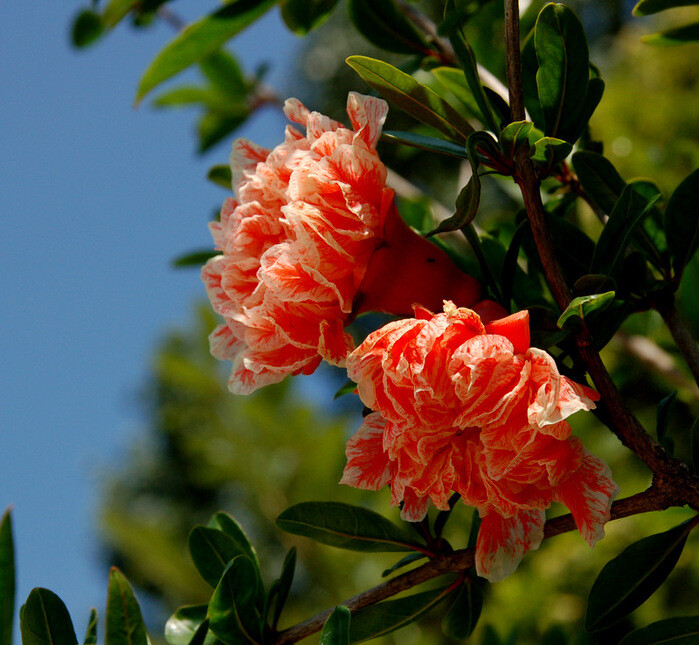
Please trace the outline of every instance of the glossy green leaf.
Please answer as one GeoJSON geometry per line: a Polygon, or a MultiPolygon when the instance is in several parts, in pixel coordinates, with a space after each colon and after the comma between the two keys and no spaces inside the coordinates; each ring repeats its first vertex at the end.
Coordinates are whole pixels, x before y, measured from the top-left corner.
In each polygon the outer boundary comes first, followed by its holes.
{"type": "Polygon", "coordinates": [[[194,564],[204,580],[212,587],[216,587],[227,565],[233,558],[246,553],[240,544],[232,537],[216,528],[201,526],[195,526],[189,534],[188,542],[190,553],[194,564]]]}
{"type": "Polygon", "coordinates": [[[428,45],[422,34],[397,6],[394,0],[348,0],[348,9],[350,18],[357,30],[374,45],[388,51],[405,54],[420,53],[424,55],[428,49],[428,45]]]}
{"type": "Polygon", "coordinates": [[[613,209],[598,240],[591,266],[590,272],[613,275],[620,262],[637,226],[641,223],[642,218],[646,216],[660,196],[659,194],[649,201],[636,192],[632,184],[628,184],[624,188],[613,209]]]}
{"type": "Polygon", "coordinates": [[[383,140],[393,143],[397,143],[457,158],[467,159],[468,155],[465,147],[454,143],[426,135],[411,132],[399,131],[384,131],[381,136],[383,140]]]}
{"type": "Polygon", "coordinates": [[[240,553],[247,556],[259,571],[259,563],[256,552],[239,523],[231,516],[219,510],[211,519],[208,526],[211,528],[219,529],[234,541],[240,553]]]}
{"type": "Polygon", "coordinates": [[[468,576],[459,588],[454,600],[442,621],[442,631],[448,636],[455,639],[466,639],[471,635],[476,626],[482,610],[483,603],[484,589],[487,584],[485,580],[476,576],[474,571],[473,576],[468,576]]]}
{"type": "Polygon", "coordinates": [[[354,393],[356,391],[357,385],[354,381],[348,380],[345,384],[340,387],[335,393],[333,397],[333,401],[337,399],[348,394],[354,393]]]}
{"type": "Polygon", "coordinates": [[[110,29],[116,26],[129,12],[136,5],[139,0],[110,0],[104,9],[102,15],[104,22],[110,29]]]}
{"type": "Polygon", "coordinates": [[[101,16],[95,12],[87,9],[80,12],[73,22],[71,33],[71,38],[72,42],[75,47],[82,48],[87,46],[98,40],[104,31],[105,25],[101,16]]]}
{"type": "Polygon", "coordinates": [[[673,267],[677,275],[681,275],[685,267],[696,251],[699,244],[699,209],[697,205],[697,197],[699,193],[699,168],[684,179],[675,190],[669,200],[665,212],[665,227],[668,245],[672,258],[673,267]]]}
{"type": "Polygon", "coordinates": [[[558,319],[557,324],[559,328],[564,329],[576,330],[580,328],[580,321],[590,317],[594,313],[598,313],[609,307],[615,296],[615,292],[611,291],[605,293],[578,297],[573,299],[565,310],[558,319]]]}
{"type": "Polygon", "coordinates": [[[196,633],[204,622],[207,621],[207,614],[208,606],[204,604],[202,605],[192,605],[180,607],[166,622],[164,633],[166,641],[171,645],[189,645],[196,633]]]}
{"type": "Polygon", "coordinates": [[[358,642],[378,637],[400,628],[412,622],[441,602],[450,592],[450,587],[446,587],[410,595],[400,599],[381,602],[354,613],[350,626],[350,642],[358,642]]]}
{"type": "Polygon", "coordinates": [[[240,555],[231,561],[225,569],[220,581],[211,598],[208,611],[210,629],[219,639],[230,645],[248,645],[262,642],[260,618],[256,604],[259,593],[259,575],[253,563],[244,555],[240,555]]]}
{"type": "Polygon", "coordinates": [[[624,637],[619,645],[696,645],[699,641],[699,615],[690,617],[680,617],[663,620],[653,623],[643,628],[635,630],[624,637]]]}
{"type": "Polygon", "coordinates": [[[636,16],[644,16],[656,13],[669,9],[678,7],[699,5],[698,4],[697,0],[640,0],[633,9],[633,14],[636,16]]]}
{"type": "Polygon", "coordinates": [[[0,645],[12,645],[13,635],[13,624],[15,605],[16,582],[14,545],[12,527],[11,512],[9,508],[3,515],[0,525],[0,645]]]}
{"type": "Polygon", "coordinates": [[[277,593],[272,625],[275,629],[288,598],[290,590],[294,577],[297,557],[296,552],[296,548],[292,547],[286,555],[283,563],[277,593]]]}
{"type": "Polygon", "coordinates": [[[606,564],[593,584],[589,597],[585,625],[586,631],[598,631],[612,625],[638,607],[654,593],[671,572],[678,560],[690,531],[696,523],[696,518],[685,522],[665,532],[647,537],[629,546],[618,556],[606,564]]]}
{"type": "Polygon", "coordinates": [[[474,118],[478,119],[481,123],[485,123],[485,119],[462,70],[451,67],[436,67],[430,71],[435,77],[440,85],[454,96],[464,107],[469,115],[474,118]]]}
{"type": "Polygon", "coordinates": [[[419,550],[420,545],[400,528],[379,514],[364,508],[338,502],[303,502],[287,509],[280,514],[276,521],[277,527],[286,532],[311,538],[319,542],[340,548],[359,551],[373,552],[404,551],[419,550]]]}
{"type": "Polygon", "coordinates": [[[281,4],[281,14],[284,21],[288,28],[294,33],[300,36],[304,36],[327,20],[339,0],[284,0],[281,4]]]}
{"type": "Polygon", "coordinates": [[[582,25],[575,14],[566,5],[550,3],[543,8],[536,22],[534,39],[538,65],[536,77],[539,99],[544,116],[546,134],[553,137],[564,138],[568,131],[576,126],[587,94],[589,74],[589,55],[587,42],[582,25]]]}
{"type": "Polygon", "coordinates": [[[222,164],[220,165],[216,165],[210,168],[207,174],[207,179],[213,183],[222,187],[228,190],[232,190],[232,174],[230,166],[222,164]]]}
{"type": "Polygon", "coordinates": [[[96,645],[97,641],[98,614],[96,609],[92,607],[90,614],[86,631],[85,637],[83,641],[83,645],[96,645]]]}
{"type": "Polygon", "coordinates": [[[153,99],[152,104],[156,107],[187,107],[193,105],[201,105],[218,110],[219,108],[224,111],[228,109],[227,98],[223,95],[208,88],[200,86],[178,86],[164,92],[153,99]]]}
{"type": "Polygon", "coordinates": [[[69,613],[63,601],[55,594],[47,589],[34,588],[29,595],[21,613],[21,633],[23,645],[77,645],[77,639],[69,613]]]}
{"type": "Polygon", "coordinates": [[[412,553],[405,556],[399,560],[393,565],[387,569],[382,572],[382,577],[386,577],[390,575],[396,571],[415,562],[427,557],[426,554],[417,552],[419,553],[412,553]]]}
{"type": "Polygon", "coordinates": [[[342,605],[335,607],[325,623],[319,637],[318,645],[349,645],[350,641],[350,623],[351,615],[349,609],[342,605]]]}
{"type": "Polygon", "coordinates": [[[699,42],[699,22],[695,22],[689,24],[673,28],[656,33],[643,36],[641,40],[646,43],[654,45],[668,46],[683,45],[689,43],[694,43],[699,42]]]}
{"type": "Polygon", "coordinates": [[[459,193],[456,200],[456,208],[453,215],[441,221],[437,227],[432,231],[428,233],[427,237],[440,233],[458,230],[472,222],[476,215],[480,201],[481,189],[481,182],[476,170],[474,171],[465,187],[459,193]]]}
{"type": "Polygon", "coordinates": [[[459,29],[449,34],[449,38],[455,53],[461,65],[468,85],[483,117],[483,126],[495,133],[499,133],[499,125],[496,120],[481,83],[478,68],[477,61],[471,47],[459,29]]]}
{"type": "Polygon", "coordinates": [[[603,213],[610,214],[626,184],[611,162],[601,155],[590,151],[578,151],[573,154],[572,162],[577,175],[586,193],[600,209],[603,213]]]}
{"type": "Polygon", "coordinates": [[[228,96],[241,100],[245,99],[250,85],[247,81],[237,60],[230,52],[220,49],[199,61],[199,66],[203,74],[213,86],[228,96]]]}
{"type": "Polygon", "coordinates": [[[660,401],[656,411],[656,434],[659,442],[671,456],[674,452],[674,441],[668,433],[668,426],[671,410],[677,398],[677,393],[676,391],[671,394],[660,401]]]}
{"type": "Polygon", "coordinates": [[[217,50],[226,42],[261,16],[275,4],[276,0],[234,0],[204,18],[189,25],[162,49],[142,75],[137,92],[136,99],[137,103],[156,86],[217,50]]]}
{"type": "Polygon", "coordinates": [[[603,96],[605,88],[605,83],[600,77],[591,77],[588,82],[587,92],[579,114],[577,119],[569,124],[567,128],[560,133],[560,137],[571,142],[577,141],[583,133],[586,126],[590,120],[601,100],[603,96]]]}
{"type": "Polygon", "coordinates": [[[560,139],[551,137],[545,137],[535,142],[531,152],[531,157],[533,161],[549,170],[563,161],[568,157],[572,150],[573,146],[569,143],[560,139]]]}
{"type": "Polygon", "coordinates": [[[526,121],[516,121],[507,125],[501,132],[499,136],[500,143],[504,154],[507,159],[512,159],[518,149],[524,145],[529,145],[529,136],[533,128],[533,123],[526,121]]]}
{"type": "Polygon", "coordinates": [[[530,118],[537,127],[543,131],[545,124],[544,115],[538,95],[538,90],[536,78],[539,66],[536,54],[534,34],[533,29],[522,44],[521,58],[522,76],[522,87],[525,107],[530,118]]]}
{"type": "Polygon", "coordinates": [[[210,258],[214,257],[220,253],[219,251],[203,250],[201,251],[192,252],[178,257],[173,261],[173,266],[178,268],[191,267],[200,267],[206,263],[210,258]]]}
{"type": "Polygon", "coordinates": [[[112,567],[109,578],[106,615],[105,620],[105,645],[148,645],[148,638],[139,605],[126,578],[116,567],[112,567]]]}
{"type": "Polygon", "coordinates": [[[363,56],[352,56],[347,59],[347,63],[370,85],[380,93],[390,102],[423,123],[434,128],[454,140],[464,142],[473,131],[472,126],[452,107],[432,90],[421,84],[412,77],[393,66],[382,61],[363,56]]]}

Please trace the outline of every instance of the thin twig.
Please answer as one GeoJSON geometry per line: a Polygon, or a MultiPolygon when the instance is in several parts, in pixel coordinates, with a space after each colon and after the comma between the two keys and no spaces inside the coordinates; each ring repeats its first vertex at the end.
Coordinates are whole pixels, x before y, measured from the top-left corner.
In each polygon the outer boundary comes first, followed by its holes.
{"type": "Polygon", "coordinates": [[[522,88],[520,52],[519,19],[519,0],[506,0],[505,5],[505,39],[507,54],[506,60],[509,91],[511,121],[520,121],[525,119],[525,111],[522,88]]]}

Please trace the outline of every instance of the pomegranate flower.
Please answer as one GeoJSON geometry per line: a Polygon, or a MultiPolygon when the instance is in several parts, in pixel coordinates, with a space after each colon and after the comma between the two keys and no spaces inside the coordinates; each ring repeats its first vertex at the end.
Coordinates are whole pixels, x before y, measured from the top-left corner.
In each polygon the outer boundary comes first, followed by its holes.
{"type": "Polygon", "coordinates": [[[390,484],[393,505],[402,504],[402,517],[410,522],[424,519],[430,501],[439,509],[446,510],[451,493],[458,492],[466,504],[477,507],[482,520],[476,550],[476,572],[494,582],[513,573],[527,549],[537,549],[543,537],[544,512],[554,500],[569,507],[583,537],[592,547],[604,534],[603,526],[609,518],[611,503],[619,491],[605,462],[587,452],[578,438],[570,436],[571,429],[565,419],[578,410],[591,410],[598,393],[561,375],[551,355],[530,346],[527,311],[493,321],[474,312],[445,301],[444,312],[436,315],[421,307],[415,307],[415,318],[392,322],[373,333],[347,357],[347,368],[365,405],[374,410],[347,444],[347,462],[342,483],[373,491],[390,484]]]}
{"type": "Polygon", "coordinates": [[[220,221],[210,225],[216,247],[222,254],[210,259],[201,271],[212,306],[224,319],[210,337],[211,351],[217,358],[234,361],[228,389],[244,395],[266,384],[281,381],[286,375],[312,372],[322,359],[341,366],[354,344],[343,328],[356,314],[371,308],[407,315],[413,301],[422,301],[420,290],[454,299],[469,307],[479,298],[479,283],[457,270],[445,254],[404,225],[394,206],[394,192],[386,186],[386,169],[375,150],[388,109],[382,100],[350,92],[347,107],[352,129],[306,108],[294,98],[285,103],[285,113],[291,121],[304,127],[305,133],[288,125],[284,142],[270,151],[242,139],[235,142],[231,159],[236,199],[228,199],[223,205],[220,221]]]}

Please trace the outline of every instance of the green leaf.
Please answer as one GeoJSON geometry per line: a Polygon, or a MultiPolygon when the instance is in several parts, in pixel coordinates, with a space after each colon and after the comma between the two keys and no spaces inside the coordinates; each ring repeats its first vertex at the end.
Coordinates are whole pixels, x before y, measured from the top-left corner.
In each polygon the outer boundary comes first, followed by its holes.
{"type": "Polygon", "coordinates": [[[640,0],[633,9],[633,15],[638,16],[644,16],[649,15],[673,8],[687,6],[693,6],[699,4],[696,0],[640,0]]]}
{"type": "Polygon", "coordinates": [[[252,643],[260,643],[262,639],[260,617],[255,603],[259,595],[259,574],[252,562],[243,554],[232,560],[225,569],[220,581],[211,598],[208,611],[210,629],[217,637],[229,645],[248,645],[252,643]]]}
{"type": "Polygon", "coordinates": [[[444,232],[458,230],[472,222],[476,215],[480,201],[481,189],[481,183],[477,171],[474,170],[467,184],[460,192],[456,200],[456,209],[453,215],[441,221],[435,229],[428,233],[427,237],[444,232]]]}
{"type": "Polygon", "coordinates": [[[241,113],[237,116],[229,116],[223,115],[213,112],[206,112],[198,122],[197,128],[199,139],[198,152],[202,154],[224,139],[244,122],[249,115],[249,112],[241,113]]]}
{"type": "Polygon", "coordinates": [[[207,179],[213,183],[222,187],[228,190],[232,190],[232,174],[230,166],[222,164],[220,165],[216,165],[210,168],[207,174],[207,179]]]}
{"type": "Polygon", "coordinates": [[[297,557],[296,552],[296,548],[292,547],[286,555],[283,563],[277,593],[272,625],[275,629],[288,598],[292,582],[294,577],[297,557]]]}
{"type": "Polygon", "coordinates": [[[646,43],[654,45],[668,46],[683,45],[688,43],[699,42],[699,21],[682,26],[673,28],[660,32],[643,36],[641,40],[646,43]]]}
{"type": "Polygon", "coordinates": [[[247,81],[237,60],[230,52],[221,49],[200,60],[199,65],[202,72],[213,86],[228,96],[242,100],[246,98],[250,85],[247,81]]]}
{"type": "Polygon", "coordinates": [[[604,213],[609,214],[614,207],[626,184],[611,162],[603,156],[594,152],[586,151],[578,151],[573,154],[572,162],[579,180],[587,194],[604,213]]]}
{"type": "Polygon", "coordinates": [[[351,615],[349,609],[342,605],[338,605],[334,609],[326,621],[320,634],[319,645],[349,645],[350,639],[350,621],[351,615]]]}
{"type": "Polygon", "coordinates": [[[386,577],[390,575],[396,571],[415,562],[427,557],[425,553],[412,553],[405,556],[399,560],[393,565],[387,569],[382,572],[382,577],[386,577]]]}
{"type": "Polygon", "coordinates": [[[698,520],[693,518],[667,531],[647,537],[629,546],[618,556],[606,564],[595,581],[589,596],[585,627],[586,631],[596,631],[604,629],[629,614],[651,596],[672,571],[680,556],[689,533],[698,520]]]}
{"type": "Polygon", "coordinates": [[[463,583],[459,588],[452,604],[442,622],[442,630],[447,636],[457,639],[466,639],[473,633],[481,613],[483,602],[484,588],[487,583],[482,578],[478,578],[475,574],[467,576],[463,583]]]}
{"type": "Polygon", "coordinates": [[[357,642],[378,637],[400,628],[412,622],[441,602],[451,591],[450,587],[442,588],[419,593],[395,600],[381,602],[354,613],[350,626],[350,642],[357,642]]]}
{"type": "Polygon", "coordinates": [[[170,617],[166,623],[164,633],[166,641],[171,645],[189,645],[198,630],[207,619],[207,614],[208,606],[204,604],[202,605],[196,605],[182,606],[170,617]]]}
{"type": "Polygon", "coordinates": [[[609,307],[615,296],[615,292],[611,291],[605,293],[578,297],[573,299],[565,310],[558,319],[557,324],[560,329],[576,330],[580,328],[580,321],[584,320],[589,317],[594,313],[598,313],[609,307]]]}
{"type": "Polygon", "coordinates": [[[129,12],[136,5],[139,0],[111,0],[105,8],[102,15],[104,22],[110,29],[116,26],[129,12]]]}
{"type": "Polygon", "coordinates": [[[534,124],[542,131],[545,126],[544,115],[538,95],[538,90],[536,76],[539,68],[535,46],[534,31],[533,29],[525,39],[522,45],[521,57],[522,75],[522,85],[525,108],[534,124]]]}
{"type": "Polygon", "coordinates": [[[73,22],[71,33],[71,39],[74,46],[80,48],[86,47],[99,39],[105,29],[105,26],[101,16],[95,12],[87,9],[80,12],[73,22]]]}
{"type": "Polygon", "coordinates": [[[55,594],[47,589],[34,588],[29,595],[21,613],[21,632],[23,645],[77,645],[77,639],[69,613],[63,601],[55,594]]]}
{"type": "Polygon", "coordinates": [[[699,616],[672,618],[656,622],[630,633],[623,638],[619,645],[695,645],[699,640],[699,616]]]}
{"type": "Polygon", "coordinates": [[[598,240],[596,249],[592,260],[590,272],[610,275],[614,275],[616,269],[623,257],[625,250],[632,238],[635,229],[660,197],[659,193],[650,201],[640,195],[634,188],[632,184],[628,184],[624,188],[613,209],[598,240]]]}
{"type": "Polygon", "coordinates": [[[0,522],[0,645],[12,645],[13,635],[13,624],[15,604],[16,582],[14,546],[12,527],[11,511],[7,508],[0,522]]]}
{"type": "Polygon", "coordinates": [[[206,263],[209,259],[217,255],[221,252],[208,250],[203,250],[190,253],[180,256],[173,260],[173,266],[178,268],[195,266],[200,267],[206,263]]]}
{"type": "Polygon", "coordinates": [[[481,83],[476,59],[471,47],[459,29],[449,34],[449,38],[455,53],[461,65],[468,85],[483,117],[483,125],[493,132],[497,134],[500,129],[484,91],[483,87],[481,83]]]}
{"type": "Polygon", "coordinates": [[[281,14],[284,21],[288,28],[294,33],[300,36],[304,36],[327,20],[339,0],[284,0],[281,4],[281,14]]]}
{"type": "Polygon", "coordinates": [[[141,77],[136,96],[137,103],[156,86],[219,49],[224,43],[248,26],[276,4],[276,0],[234,0],[202,19],[189,25],[184,29],[160,51],[141,77]]]}
{"type": "Polygon", "coordinates": [[[379,514],[364,508],[338,502],[305,502],[294,505],[282,512],[276,520],[277,527],[286,532],[311,538],[321,543],[345,549],[369,552],[380,552],[420,550],[421,546],[400,528],[379,514]]]}
{"type": "Polygon", "coordinates": [[[107,601],[105,639],[105,645],[148,645],[148,638],[138,603],[127,580],[115,566],[110,570],[107,601]]]}
{"type": "Polygon", "coordinates": [[[571,152],[573,147],[571,143],[552,137],[545,137],[535,142],[531,152],[531,156],[533,161],[549,170],[565,160],[571,152]]]}
{"type": "Polygon", "coordinates": [[[194,564],[204,580],[212,587],[216,587],[228,563],[234,558],[246,552],[236,540],[219,529],[202,526],[195,526],[189,534],[188,542],[190,553],[194,564]]]}
{"type": "Polygon", "coordinates": [[[454,140],[464,142],[473,131],[472,126],[452,107],[432,90],[416,81],[413,77],[382,61],[363,56],[350,56],[346,61],[365,81],[380,93],[390,102],[423,123],[434,128],[454,140]]]}
{"type": "Polygon", "coordinates": [[[681,276],[685,267],[696,251],[699,244],[699,209],[697,205],[697,195],[699,195],[699,168],[684,179],[675,190],[669,200],[665,212],[665,228],[668,246],[672,257],[673,268],[677,276],[681,276]]]}
{"type": "Polygon", "coordinates": [[[657,408],[656,415],[656,434],[659,442],[671,456],[674,452],[674,441],[671,436],[667,433],[667,428],[670,416],[671,409],[675,402],[677,397],[676,391],[671,394],[660,401],[657,408]]]}
{"type": "Polygon", "coordinates": [[[485,119],[462,70],[451,67],[436,67],[430,71],[435,77],[440,85],[454,96],[464,107],[470,116],[478,120],[482,123],[485,123],[485,119]]]}
{"type": "Polygon", "coordinates": [[[341,397],[352,393],[356,391],[357,385],[354,381],[349,380],[336,391],[332,399],[335,400],[341,397]]]}
{"type": "Polygon", "coordinates": [[[226,110],[228,107],[226,101],[230,100],[223,95],[202,86],[178,86],[159,95],[153,99],[152,104],[156,107],[175,107],[197,105],[201,105],[216,109],[226,110]]]}
{"type": "Polygon", "coordinates": [[[529,145],[529,136],[533,128],[533,123],[526,121],[516,121],[507,125],[500,134],[499,139],[505,157],[512,160],[517,150],[524,145],[529,145]]]}
{"type": "Polygon", "coordinates": [[[83,645],[96,645],[97,641],[97,636],[98,614],[96,609],[92,607],[90,614],[83,645]]]}
{"type": "Polygon", "coordinates": [[[691,431],[691,456],[692,464],[694,471],[699,473],[699,417],[694,422],[691,431]]]}
{"type": "Polygon", "coordinates": [[[425,150],[453,157],[464,159],[468,159],[468,155],[465,147],[454,143],[426,135],[411,132],[399,131],[384,131],[381,136],[383,140],[393,143],[398,143],[425,150]]]}
{"type": "Polygon", "coordinates": [[[209,527],[221,530],[229,537],[233,540],[239,550],[239,553],[247,556],[259,571],[259,562],[254,548],[245,534],[242,528],[234,518],[225,512],[219,511],[210,519],[209,527]]]}
{"type": "Polygon", "coordinates": [[[563,4],[550,3],[543,8],[537,20],[535,28],[535,48],[539,67],[536,76],[539,100],[544,114],[545,132],[548,136],[564,138],[574,144],[566,135],[570,129],[575,129],[587,94],[589,74],[589,55],[587,42],[582,25],[575,14],[563,4]]]}
{"type": "Polygon", "coordinates": [[[418,53],[425,55],[429,48],[422,34],[395,4],[394,0],[348,0],[348,6],[349,16],[356,29],[372,44],[385,50],[397,53],[408,54],[418,53]]]}
{"type": "Polygon", "coordinates": [[[605,83],[600,77],[591,77],[588,82],[587,94],[583,103],[576,123],[571,123],[564,133],[561,134],[561,138],[571,141],[576,141],[580,138],[601,100],[603,96],[605,88],[605,83]]]}

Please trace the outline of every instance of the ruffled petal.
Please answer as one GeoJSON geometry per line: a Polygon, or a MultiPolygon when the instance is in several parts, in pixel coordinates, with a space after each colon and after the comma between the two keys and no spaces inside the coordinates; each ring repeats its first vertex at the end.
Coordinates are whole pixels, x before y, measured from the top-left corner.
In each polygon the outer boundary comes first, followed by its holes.
{"type": "Polygon", "coordinates": [[[356,92],[350,92],[348,96],[347,105],[347,113],[358,137],[362,139],[370,148],[374,148],[380,136],[388,111],[388,106],[386,102],[380,99],[360,94],[356,92]]]}
{"type": "Polygon", "coordinates": [[[387,454],[383,448],[383,433],[387,422],[377,413],[372,413],[366,417],[359,429],[348,441],[346,449],[347,462],[340,483],[367,490],[379,490],[388,484],[393,474],[393,468],[387,454]]]}

